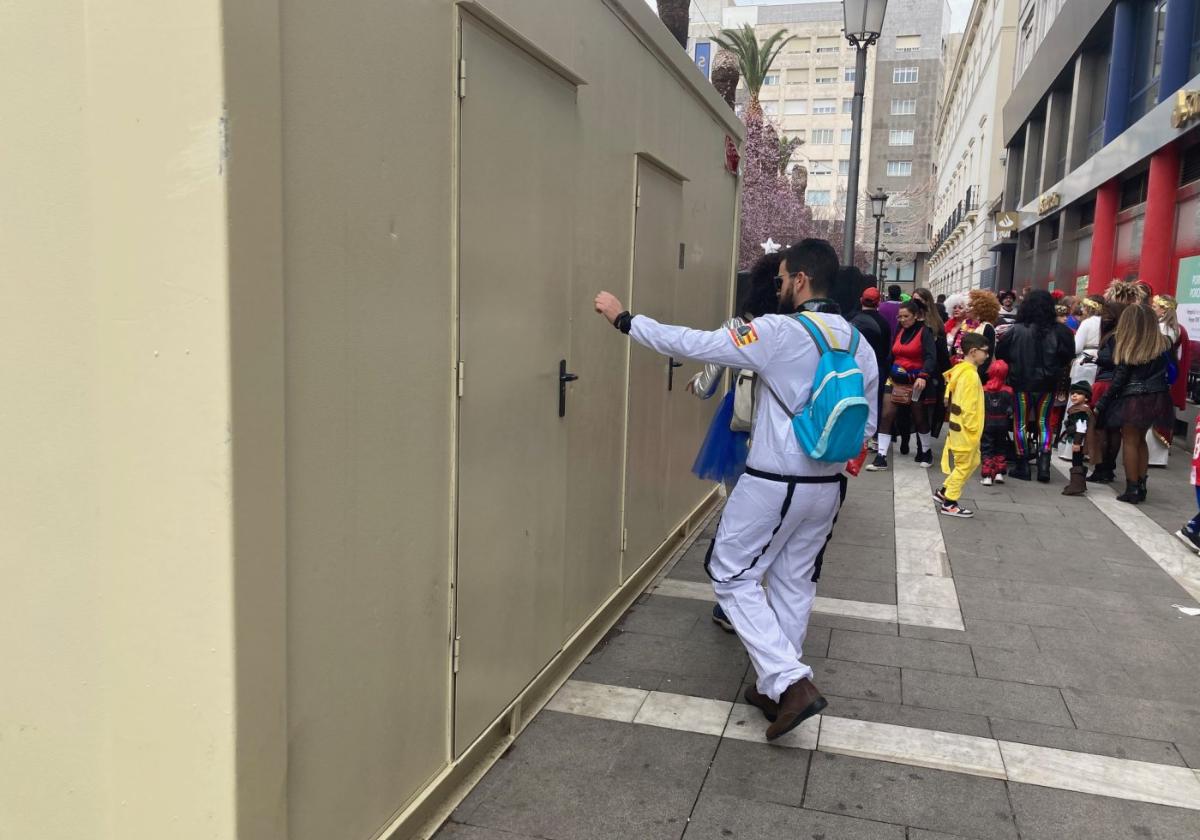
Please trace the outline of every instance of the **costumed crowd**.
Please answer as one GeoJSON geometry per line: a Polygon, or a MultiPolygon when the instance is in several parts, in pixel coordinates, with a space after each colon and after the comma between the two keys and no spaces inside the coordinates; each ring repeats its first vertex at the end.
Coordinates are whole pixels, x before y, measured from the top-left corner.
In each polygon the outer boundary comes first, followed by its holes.
{"type": "MultiPolygon", "coordinates": [[[[839,268],[836,253],[825,240],[806,239],[778,252],[770,247],[751,269],[736,316],[712,331],[663,324],[627,310],[607,291],[597,295],[594,308],[622,333],[657,353],[706,363],[687,388],[700,399],[723,395],[692,469],[699,477],[723,483],[728,499],[704,563],[717,599],[712,620],[743,641],[758,678],[743,696],[768,719],[767,740],[778,738],[826,706],[801,656],[824,555],[847,491],[846,473],[855,476],[873,452],[867,471],[887,471],[894,458],[910,455],[921,468],[933,467],[934,439],[948,431],[939,464],[947,479],[931,496],[939,513],[964,519],[976,515],[960,501],[976,470],[983,487],[1012,480],[1050,482],[1053,457],[1071,462],[1064,496],[1085,495],[1089,483],[1116,482],[1119,460],[1125,484],[1118,500],[1135,506],[1148,498],[1148,466],[1166,464],[1178,410],[1185,409],[1190,356],[1188,335],[1176,318],[1176,301],[1137,282],[1114,281],[1104,294],[1075,298],[1042,290],[992,292],[981,289],[937,299],[925,288],[906,296],[893,284],[882,297],[873,278],[854,268],[839,268]]],[[[1200,554],[1200,512],[1175,535],[1200,554]]],[[[1200,511],[1199,445],[1191,474],[1200,511]]]]}

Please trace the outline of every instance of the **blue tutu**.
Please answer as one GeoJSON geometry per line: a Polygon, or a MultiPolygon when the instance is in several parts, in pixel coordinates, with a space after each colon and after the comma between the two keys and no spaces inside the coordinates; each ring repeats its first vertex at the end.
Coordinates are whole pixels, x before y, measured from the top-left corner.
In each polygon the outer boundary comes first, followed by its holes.
{"type": "Polygon", "coordinates": [[[745,432],[734,432],[729,428],[733,416],[734,394],[732,390],[726,394],[714,416],[692,467],[692,472],[701,479],[730,483],[734,483],[744,471],[748,449],[749,434],[745,432]]]}

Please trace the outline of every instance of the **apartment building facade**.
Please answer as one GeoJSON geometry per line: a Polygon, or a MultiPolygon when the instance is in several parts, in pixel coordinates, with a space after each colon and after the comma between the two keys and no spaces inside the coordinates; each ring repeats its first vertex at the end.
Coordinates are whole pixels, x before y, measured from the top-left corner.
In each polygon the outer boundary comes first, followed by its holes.
{"type": "Polygon", "coordinates": [[[864,193],[881,187],[890,195],[881,229],[882,265],[889,281],[898,281],[902,286],[927,284],[929,244],[928,226],[934,204],[934,129],[943,83],[943,41],[951,13],[945,0],[889,0],[880,41],[874,49],[874,99],[871,107],[864,110],[870,121],[869,164],[862,184],[864,193]]]}
{"type": "Polygon", "coordinates": [[[1182,317],[1200,329],[1200,262],[1200,11],[1192,0],[1047,0],[1023,4],[1014,87],[1003,113],[1007,161],[1004,209],[1014,232],[1001,255],[1001,283],[1080,292],[1101,292],[1114,279],[1140,279],[1157,291],[1180,295],[1182,317]],[[1043,35],[1038,34],[1049,9],[1055,10],[1043,35]]]}
{"type": "Polygon", "coordinates": [[[991,249],[995,243],[993,212],[999,209],[1005,186],[1000,114],[1010,90],[1017,45],[1018,0],[974,0],[957,53],[947,71],[946,91],[934,134],[936,154],[936,190],[930,258],[929,287],[937,294],[948,294],[973,288],[996,288],[998,255],[991,249]]]}
{"type": "MultiPolygon", "coordinates": [[[[721,29],[752,25],[761,42],[782,28],[793,38],[779,54],[759,94],[764,114],[779,127],[781,136],[804,141],[793,153],[788,171],[802,166],[807,172],[806,200],[815,218],[833,221],[844,218],[849,165],[852,122],[851,109],[856,71],[854,50],[844,38],[842,3],[829,2],[735,6],[732,0],[693,3],[688,50],[694,56],[715,55],[718,48],[712,39],[721,29]]],[[[867,184],[871,137],[870,120],[864,117],[860,185],[867,184]]],[[[874,49],[869,53],[864,115],[871,114],[874,82],[874,49]]],[[[739,89],[739,103],[745,93],[739,89]]]]}

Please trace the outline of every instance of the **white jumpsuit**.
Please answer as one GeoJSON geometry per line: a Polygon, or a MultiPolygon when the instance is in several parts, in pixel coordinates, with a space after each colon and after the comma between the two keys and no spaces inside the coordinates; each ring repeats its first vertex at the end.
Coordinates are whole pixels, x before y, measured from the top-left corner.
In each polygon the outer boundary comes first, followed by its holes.
{"type": "MultiPolygon", "coordinates": [[[[845,489],[844,464],[815,461],[805,454],[792,431],[791,416],[807,404],[819,356],[816,345],[803,326],[790,316],[764,315],[739,328],[702,331],[662,324],[639,314],[632,319],[630,337],[659,353],[737,368],[748,368],[759,374],[755,416],[746,474],[739,480],[726,505],[705,565],[720,605],[733,624],[756,669],[758,690],[775,701],[794,682],[812,675],[812,669],[800,661],[825,545],[831,535],[845,489]]],[[[878,386],[877,363],[869,343],[860,339],[856,360],[865,377],[865,393],[874,394],[878,386]]],[[[840,315],[818,314],[834,347],[849,347],[851,327],[840,315]]],[[[873,436],[877,423],[875,401],[871,400],[866,438],[873,436]]]]}

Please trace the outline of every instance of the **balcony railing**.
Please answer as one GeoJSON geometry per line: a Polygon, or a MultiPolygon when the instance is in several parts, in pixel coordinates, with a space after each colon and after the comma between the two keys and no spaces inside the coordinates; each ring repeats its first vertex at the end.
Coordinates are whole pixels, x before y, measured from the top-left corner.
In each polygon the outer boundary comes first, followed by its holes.
{"type": "Polygon", "coordinates": [[[931,252],[936,252],[941,245],[950,237],[960,224],[968,220],[968,216],[979,210],[979,186],[974,185],[968,188],[963,199],[958,202],[939,230],[935,234],[931,243],[931,252]]]}

